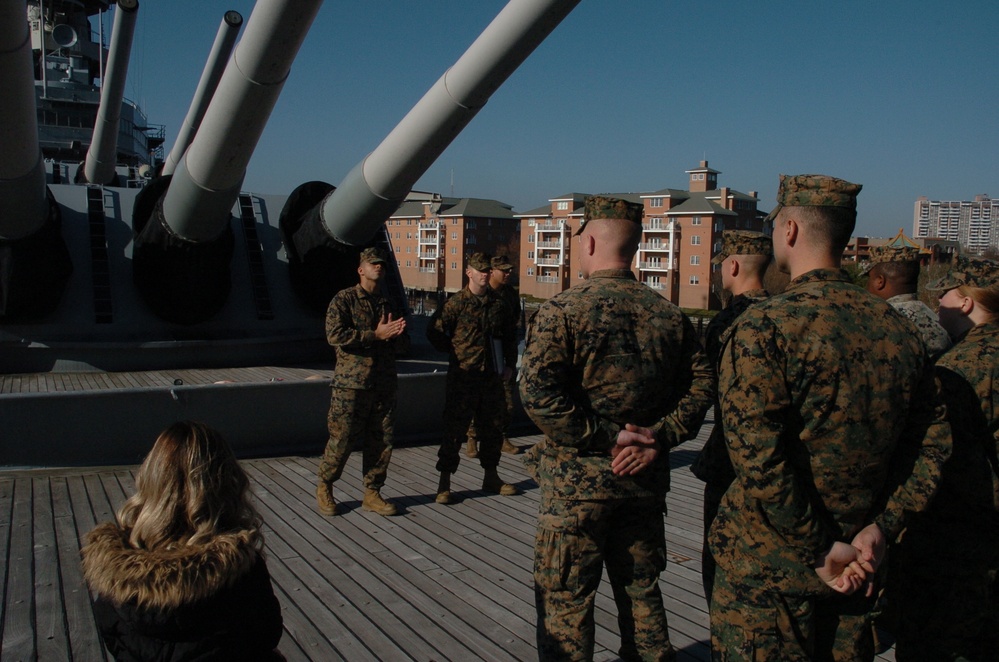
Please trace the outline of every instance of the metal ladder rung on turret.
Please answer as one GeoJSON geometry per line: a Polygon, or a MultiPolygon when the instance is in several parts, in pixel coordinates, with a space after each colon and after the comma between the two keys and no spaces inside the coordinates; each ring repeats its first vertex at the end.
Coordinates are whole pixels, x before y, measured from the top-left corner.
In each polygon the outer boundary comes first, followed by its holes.
{"type": "Polygon", "coordinates": [[[256,228],[257,214],[255,198],[249,194],[241,193],[238,199],[240,211],[240,218],[249,269],[251,290],[258,318],[262,320],[273,320],[274,316],[265,273],[262,248],[256,228]]]}
{"type": "Polygon", "coordinates": [[[89,232],[95,322],[99,324],[111,323],[113,319],[113,311],[111,289],[110,262],[108,253],[106,229],[106,209],[114,210],[114,198],[112,193],[105,191],[103,186],[87,186],[87,205],[89,232]]]}

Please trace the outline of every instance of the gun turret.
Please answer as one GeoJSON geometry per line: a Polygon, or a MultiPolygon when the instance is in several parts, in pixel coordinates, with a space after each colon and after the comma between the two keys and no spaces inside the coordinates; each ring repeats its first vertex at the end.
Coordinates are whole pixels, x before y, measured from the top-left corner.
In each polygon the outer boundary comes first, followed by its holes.
{"type": "Polygon", "coordinates": [[[117,152],[118,137],[122,103],[132,42],[138,9],[138,0],[118,0],[108,54],[108,60],[101,86],[100,103],[90,146],[82,170],[83,180],[95,184],[113,184],[116,178],[117,152]]]}
{"type": "Polygon", "coordinates": [[[137,200],[133,215],[134,242],[133,277],[144,300],[164,320],[187,324],[205,321],[217,313],[226,302],[231,285],[229,272],[233,243],[229,216],[241,186],[247,165],[294,61],[322,0],[259,0],[251,14],[243,36],[224,71],[195,138],[179,162],[175,172],[148,185],[137,200]]]}
{"type": "Polygon", "coordinates": [[[412,186],[486,103],[492,94],[575,7],[580,0],[511,0],[479,37],[378,146],[349,173],[338,190],[316,181],[301,185],[289,198],[281,215],[281,225],[289,255],[289,267],[294,287],[303,299],[315,306],[328,301],[334,293],[356,280],[355,261],[347,259],[347,266],[335,264],[372,240],[380,226],[403,201],[412,186]]]}
{"type": "Polygon", "coordinates": [[[194,138],[217,87],[233,49],[243,18],[238,12],[231,10],[225,13],[187,115],[164,165],[162,175],[172,175],[180,160],[194,138]]]}
{"type": "Polygon", "coordinates": [[[61,234],[59,208],[46,189],[44,165],[38,139],[38,131],[34,99],[34,84],[31,46],[24,3],[16,0],[0,0],[0,76],[5,82],[5,101],[0,106],[0,320],[41,317],[52,310],[59,301],[72,268],[67,248],[61,234]]]}

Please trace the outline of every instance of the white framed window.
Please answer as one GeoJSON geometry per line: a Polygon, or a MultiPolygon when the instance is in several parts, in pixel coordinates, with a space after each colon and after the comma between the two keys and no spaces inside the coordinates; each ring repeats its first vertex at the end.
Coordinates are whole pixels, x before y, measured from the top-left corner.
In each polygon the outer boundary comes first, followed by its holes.
{"type": "Polygon", "coordinates": [[[691,275],[689,278],[689,283],[692,285],[698,285],[699,283],[699,277],[695,275],[691,275]]]}
{"type": "Polygon", "coordinates": [[[700,264],[700,256],[698,255],[692,255],[690,258],[690,263],[691,265],[696,266],[700,264]]]}
{"type": "Polygon", "coordinates": [[[699,235],[692,235],[691,238],[691,245],[700,245],[701,243],[701,236],[699,235]]]}
{"type": "Polygon", "coordinates": [[[533,244],[534,242],[534,234],[529,234],[528,239],[528,243],[533,244]]]}
{"type": "Polygon", "coordinates": [[[534,274],[534,268],[532,267],[528,267],[527,272],[527,276],[533,276],[534,274]]]}
{"type": "Polygon", "coordinates": [[[654,208],[658,208],[663,206],[663,197],[654,197],[650,199],[650,206],[654,208]]]}
{"type": "Polygon", "coordinates": [[[411,267],[411,261],[409,260],[406,261],[406,266],[409,267],[411,267]]]}
{"type": "Polygon", "coordinates": [[[456,262],[452,262],[451,265],[451,269],[453,270],[457,269],[457,264],[456,262]]]}
{"type": "Polygon", "coordinates": [[[569,201],[556,201],[556,210],[564,211],[569,209],[569,201]]]}
{"type": "Polygon", "coordinates": [[[451,239],[453,240],[457,240],[458,236],[457,237],[457,232],[452,232],[451,239]]]}
{"type": "Polygon", "coordinates": [[[695,226],[699,226],[702,224],[701,217],[699,216],[694,216],[692,219],[692,225],[695,226]]]}
{"type": "Polygon", "coordinates": [[[528,254],[528,259],[534,259],[534,251],[529,251],[528,254]]]}
{"type": "Polygon", "coordinates": [[[534,219],[529,219],[528,222],[528,227],[535,227],[536,225],[536,220],[534,219]]]}
{"type": "Polygon", "coordinates": [[[456,246],[452,246],[451,249],[451,253],[452,255],[456,255],[456,246]]]}

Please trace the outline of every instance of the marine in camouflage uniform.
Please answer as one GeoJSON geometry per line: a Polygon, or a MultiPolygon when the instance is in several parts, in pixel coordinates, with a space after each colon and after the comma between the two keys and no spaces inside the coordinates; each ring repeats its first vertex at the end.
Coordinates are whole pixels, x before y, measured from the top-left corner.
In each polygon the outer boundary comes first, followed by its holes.
{"type": "MultiPolygon", "coordinates": [[[[514,321],[514,334],[519,336],[521,325],[521,305],[520,298],[516,290],[508,283],[513,267],[506,255],[491,257],[489,286],[508,307],[514,321]]],[[[505,400],[505,405],[500,418],[500,427],[503,437],[501,451],[510,454],[517,454],[521,451],[520,447],[509,441],[508,434],[514,410],[514,391],[516,387],[516,373],[502,382],[505,400]]],[[[469,433],[466,455],[470,457],[477,457],[477,429],[474,420],[469,433]]]]}
{"type": "MultiPolygon", "coordinates": [[[[718,265],[721,271],[722,288],[732,294],[727,306],[712,319],[705,332],[705,353],[714,369],[721,351],[723,334],[747,307],[768,298],[762,282],[764,273],[772,255],[772,240],[762,233],[739,230],[725,230],[722,235],[722,248],[712,260],[712,265],[718,265]]],[[[716,400],[714,408],[714,426],[702,450],[691,465],[691,472],[705,483],[703,502],[702,584],[706,600],[710,603],[715,564],[707,542],[707,532],[717,512],[722,497],[735,476],[725,443],[724,428],[721,421],[720,408],[716,400]]]]}
{"type": "Polygon", "coordinates": [[[516,367],[517,351],[513,317],[505,303],[487,285],[491,259],[485,253],[475,253],[469,257],[466,273],[470,284],[447,300],[435,313],[426,331],[427,338],[437,350],[450,354],[443,419],[443,440],[438,453],[437,469],[441,474],[436,501],[443,504],[453,503],[450,488],[450,475],[459,469],[459,449],[466,439],[473,418],[481,423],[479,433],[481,447],[478,456],[485,473],[483,490],[504,495],[516,494],[518,489],[500,480],[497,471],[501,452],[502,436],[500,425],[504,404],[502,380],[510,378],[516,367]]]}
{"type": "MultiPolygon", "coordinates": [[[[999,262],[958,257],[949,275],[930,288],[941,292],[941,321],[960,336],[955,346],[940,358],[936,367],[953,432],[954,452],[946,465],[938,494],[926,511],[913,517],[899,544],[892,551],[888,597],[898,611],[895,658],[901,662],[950,660],[999,661],[999,445],[999,305],[999,262]],[[961,286],[991,290],[993,309],[979,323],[962,313],[955,316],[950,291],[961,286]]],[[[978,307],[981,293],[971,290],[978,307]]],[[[957,292],[958,303],[967,290],[957,292]]]]}
{"type": "Polygon", "coordinates": [[[527,454],[524,461],[539,483],[541,493],[534,568],[539,659],[544,660],[592,660],[594,641],[594,600],[604,566],[612,583],[622,640],[620,654],[624,660],[674,660],[658,578],[667,565],[664,527],[665,497],[669,487],[668,450],[696,433],[713,397],[711,372],[690,322],[678,308],[638,281],[629,268],[641,229],[642,205],[611,198],[590,197],[585,206],[580,263],[588,280],[546,301],[531,322],[522,363],[521,394],[526,411],[545,435],[527,454]],[[650,429],[646,437],[659,454],[648,464],[642,463],[633,474],[617,475],[612,464],[625,456],[619,445],[628,423],[650,429]],[[615,246],[614,231],[625,253],[614,260],[596,259],[607,250],[587,247],[615,246]]]}
{"type": "MultiPolygon", "coordinates": [[[[775,263],[793,277],[786,291],[747,309],[731,328],[719,361],[719,393],[727,444],[737,478],[725,494],[708,538],[718,565],[710,609],[712,646],[717,660],[871,660],[874,653],[871,632],[871,600],[860,592],[847,596],[833,591],[850,575],[848,563],[865,561],[856,547],[865,536],[895,538],[903,525],[903,512],[922,510],[933,495],[950,448],[950,436],[925,349],[912,327],[882,300],[851,284],[848,275],[836,267],[855,222],[855,199],[860,186],[827,176],[781,176],[774,226],[775,263]]],[[[882,559],[866,558],[871,566],[882,559]]]]}
{"type": "Polygon", "coordinates": [[[331,484],[340,478],[352,447],[357,441],[363,444],[362,470],[365,493],[362,508],[384,515],[396,514],[396,507],[382,498],[380,492],[385,482],[392,451],[397,382],[396,355],[404,352],[410,347],[404,319],[392,310],[387,300],[376,289],[387,260],[379,249],[367,248],[360,255],[361,284],[339,291],[330,302],[326,318],[327,341],[336,350],[336,362],[333,376],[331,403],[328,414],[329,439],[318,470],[317,501],[320,512],[334,516],[336,507],[331,484]]]}
{"type": "Polygon", "coordinates": [[[939,323],[936,315],[926,304],[919,300],[916,292],[920,268],[919,261],[919,249],[911,246],[888,246],[873,247],[870,252],[870,261],[864,266],[864,272],[868,274],[867,290],[884,299],[898,312],[912,322],[919,332],[929,352],[931,359],[935,360],[951,346],[951,338],[939,323]]]}

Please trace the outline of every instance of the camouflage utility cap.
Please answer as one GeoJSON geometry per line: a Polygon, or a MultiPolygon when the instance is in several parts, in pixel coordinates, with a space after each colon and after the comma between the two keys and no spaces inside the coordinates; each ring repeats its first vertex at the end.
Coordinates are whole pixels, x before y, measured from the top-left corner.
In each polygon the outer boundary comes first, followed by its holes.
{"type": "Polygon", "coordinates": [[[501,256],[496,256],[491,259],[491,268],[505,271],[509,271],[513,269],[513,266],[506,255],[499,255],[501,256]]]}
{"type": "Polygon", "coordinates": [[[882,263],[901,263],[915,261],[919,260],[919,251],[918,247],[910,246],[890,246],[886,245],[872,247],[869,252],[869,261],[861,269],[861,273],[867,273],[876,265],[882,263]]]}
{"type": "Polygon", "coordinates": [[[617,219],[628,220],[638,224],[642,221],[645,205],[618,198],[603,196],[588,196],[585,201],[583,220],[575,234],[581,233],[587,222],[591,220],[610,219],[617,219]]]}
{"type": "Polygon", "coordinates": [[[365,249],[361,252],[359,262],[363,263],[367,262],[372,264],[387,263],[387,260],[384,254],[380,249],[374,247],[370,247],[365,249]]]}
{"type": "Polygon", "coordinates": [[[476,252],[469,257],[467,263],[468,267],[481,272],[484,271],[489,271],[491,268],[491,262],[490,257],[488,254],[481,252],[476,252]]]}
{"type": "Polygon", "coordinates": [[[731,255],[772,255],[773,246],[771,237],[758,232],[739,230],[725,230],[722,236],[722,247],[720,251],[712,260],[712,264],[720,264],[731,255]]]}
{"type": "Polygon", "coordinates": [[[999,288],[999,262],[980,258],[971,258],[963,256],[957,256],[948,274],[930,285],[925,289],[933,291],[946,291],[963,285],[978,288],[999,288]]]}
{"type": "Polygon", "coordinates": [[[856,210],[856,198],[863,186],[830,176],[809,174],[789,176],[781,174],[777,198],[778,204],[767,217],[767,221],[772,221],[783,206],[808,206],[841,207],[856,210]]]}

